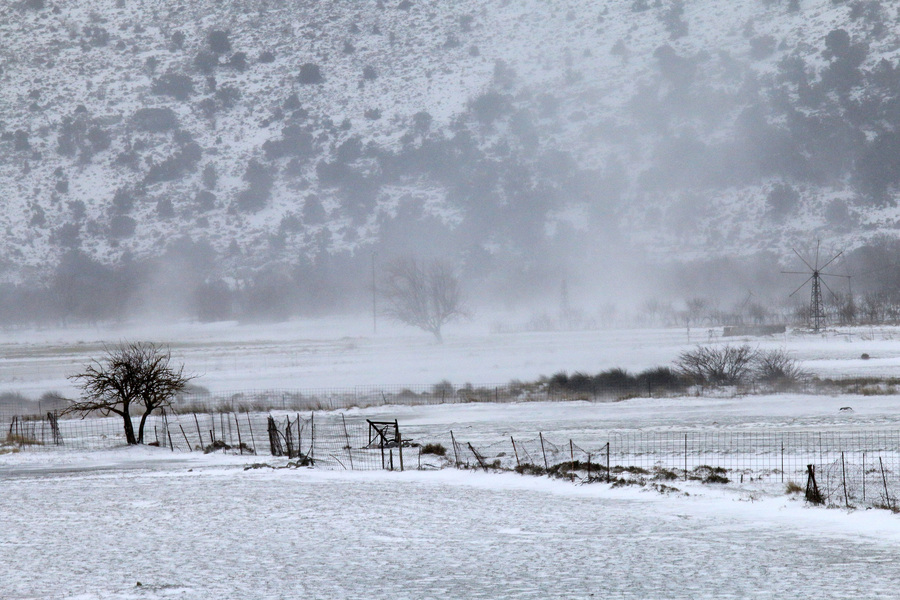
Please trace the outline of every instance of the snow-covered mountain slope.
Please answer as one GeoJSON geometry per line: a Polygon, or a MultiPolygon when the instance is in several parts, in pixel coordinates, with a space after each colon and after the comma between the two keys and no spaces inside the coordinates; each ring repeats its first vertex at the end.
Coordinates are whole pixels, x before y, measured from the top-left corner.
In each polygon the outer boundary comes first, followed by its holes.
{"type": "Polygon", "coordinates": [[[567,261],[572,248],[607,246],[626,238],[656,255],[681,258],[783,249],[817,235],[847,246],[857,245],[900,224],[895,188],[900,181],[900,89],[898,5],[874,0],[497,0],[421,1],[25,0],[0,4],[0,233],[3,279],[15,282],[51,272],[63,254],[76,248],[104,264],[157,254],[173,239],[189,237],[213,248],[220,277],[278,262],[297,263],[327,253],[375,248],[400,254],[425,239],[427,251],[453,254],[468,262],[567,261]]]}

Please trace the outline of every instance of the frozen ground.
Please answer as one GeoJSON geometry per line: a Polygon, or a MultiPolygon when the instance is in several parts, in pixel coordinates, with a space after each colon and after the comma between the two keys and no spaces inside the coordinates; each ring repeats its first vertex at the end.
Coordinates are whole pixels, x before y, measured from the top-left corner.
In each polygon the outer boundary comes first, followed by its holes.
{"type": "Polygon", "coordinates": [[[688,496],[588,486],[515,475],[488,475],[470,472],[340,473],[306,470],[241,469],[232,458],[192,456],[191,462],[153,462],[154,453],[144,449],[85,457],[85,468],[65,473],[15,470],[0,471],[0,598],[93,599],[432,598],[895,598],[900,570],[895,558],[900,545],[900,521],[885,510],[852,512],[807,508],[791,497],[739,495],[696,485],[688,496]]]}
{"type": "MultiPolygon", "coordinates": [[[[675,482],[680,491],[664,495],[636,488],[614,489],[605,484],[581,485],[543,478],[449,470],[396,473],[327,472],[305,469],[242,468],[255,460],[283,466],[283,459],[173,453],[151,447],[96,452],[0,454],[0,598],[154,599],[343,598],[894,598],[900,575],[895,557],[900,547],[900,518],[886,511],[809,508],[797,497],[784,494],[780,485],[761,487],[675,482]]],[[[347,411],[348,418],[398,418],[409,434],[425,441],[452,428],[467,439],[488,442],[505,435],[534,433],[539,427],[555,436],[597,437],[614,428],[657,430],[691,427],[716,428],[852,429],[897,424],[890,397],[855,397],[853,414],[838,412],[839,399],[775,396],[761,398],[634,400],[616,403],[546,403],[373,408],[347,411]]]]}
{"type": "MultiPolygon", "coordinates": [[[[364,318],[306,320],[261,325],[177,323],[145,325],[126,324],[114,329],[82,327],[0,332],[0,392],[20,392],[34,398],[51,389],[68,395],[74,392],[66,376],[77,372],[86,362],[102,353],[103,344],[121,340],[147,339],[168,344],[190,372],[200,375],[196,382],[214,392],[242,391],[254,389],[301,389],[388,385],[430,385],[445,379],[453,383],[502,384],[514,379],[529,380],[561,371],[596,372],[618,366],[633,371],[670,364],[680,352],[699,343],[723,341],[720,329],[635,329],[537,333],[492,333],[487,320],[447,328],[444,345],[435,344],[431,336],[417,330],[381,322],[373,335],[371,321],[364,318]]],[[[821,376],[896,375],[900,372],[900,327],[840,329],[817,335],[791,332],[780,336],[723,340],[768,348],[785,348],[801,361],[806,369],[821,376]],[[861,360],[862,353],[870,355],[870,360],[861,360]]]]}

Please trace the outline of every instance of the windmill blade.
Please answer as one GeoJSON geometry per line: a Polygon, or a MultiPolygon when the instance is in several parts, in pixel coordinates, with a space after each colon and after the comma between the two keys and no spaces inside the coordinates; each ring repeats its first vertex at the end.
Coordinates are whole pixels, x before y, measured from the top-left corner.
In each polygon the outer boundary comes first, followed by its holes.
{"type": "Polygon", "coordinates": [[[820,276],[823,276],[836,277],[849,279],[853,277],[852,276],[848,275],[829,273],[824,273],[820,271],[820,276]]]}
{"type": "Polygon", "coordinates": [[[832,296],[835,301],[839,301],[839,300],[837,296],[830,288],[825,282],[824,280],[820,279],[821,284],[830,292],[832,296]]]}
{"type": "Polygon", "coordinates": [[[816,264],[815,270],[818,270],[819,258],[820,240],[817,239],[816,253],[815,266],[816,264]]]}
{"type": "Polygon", "coordinates": [[[810,275],[809,271],[804,272],[794,271],[781,271],[782,274],[795,274],[806,275],[810,275]]]}
{"type": "Polygon", "coordinates": [[[812,275],[804,281],[796,290],[789,295],[789,297],[791,297],[803,288],[808,282],[814,278],[814,275],[812,275]]]}
{"type": "Polygon", "coordinates": [[[811,271],[815,271],[816,269],[805,260],[796,250],[796,249],[792,248],[792,250],[797,256],[811,271]]]}
{"type": "Polygon", "coordinates": [[[826,263],[820,268],[819,269],[820,271],[825,268],[833,262],[843,254],[843,251],[841,251],[826,263]]]}

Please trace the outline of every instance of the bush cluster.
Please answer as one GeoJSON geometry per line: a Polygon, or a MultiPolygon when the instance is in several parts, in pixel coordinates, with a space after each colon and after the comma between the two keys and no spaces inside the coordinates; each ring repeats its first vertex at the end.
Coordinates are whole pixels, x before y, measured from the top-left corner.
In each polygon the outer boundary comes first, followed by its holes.
{"type": "Polygon", "coordinates": [[[652,369],[646,370],[636,375],[631,374],[624,370],[619,368],[612,369],[593,375],[577,372],[570,375],[564,372],[557,373],[549,379],[548,385],[550,393],[571,393],[596,395],[637,393],[642,392],[651,392],[655,389],[676,390],[684,389],[687,385],[685,378],[675,371],[667,367],[659,367],[652,369]]]}
{"type": "Polygon", "coordinates": [[[692,383],[714,385],[738,385],[753,381],[771,384],[788,384],[795,383],[807,376],[796,360],[783,350],[760,350],[752,348],[747,344],[736,346],[726,344],[718,346],[703,346],[681,353],[675,363],[678,373],[692,383]]]}

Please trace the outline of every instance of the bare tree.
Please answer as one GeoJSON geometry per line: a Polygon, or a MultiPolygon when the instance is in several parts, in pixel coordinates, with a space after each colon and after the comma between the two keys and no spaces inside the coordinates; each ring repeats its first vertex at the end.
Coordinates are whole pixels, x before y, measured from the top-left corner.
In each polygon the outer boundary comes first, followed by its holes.
{"type": "Polygon", "coordinates": [[[682,352],[675,362],[677,369],[686,377],[696,382],[723,385],[735,385],[744,382],[750,373],[757,353],[747,344],[739,346],[726,345],[717,347],[699,346],[693,350],[682,352]]]}
{"type": "Polygon", "coordinates": [[[172,397],[182,390],[193,377],[184,375],[183,366],[171,367],[171,352],[167,347],[147,342],[130,342],[107,348],[105,357],[87,364],[84,371],[70,377],[82,391],[82,400],[71,403],[61,414],[80,413],[84,416],[95,411],[105,416],[116,414],[123,418],[127,444],[143,444],[144,428],[147,418],[154,410],[169,407],[172,397]],[[142,411],[137,437],[135,434],[131,410],[142,411]]]}
{"type": "Polygon", "coordinates": [[[406,258],[393,261],[387,266],[381,292],[387,304],[384,313],[394,320],[425,330],[433,334],[438,342],[442,342],[441,330],[443,325],[467,314],[464,304],[459,282],[452,268],[446,263],[439,260],[423,263],[411,258],[406,258]]]}

